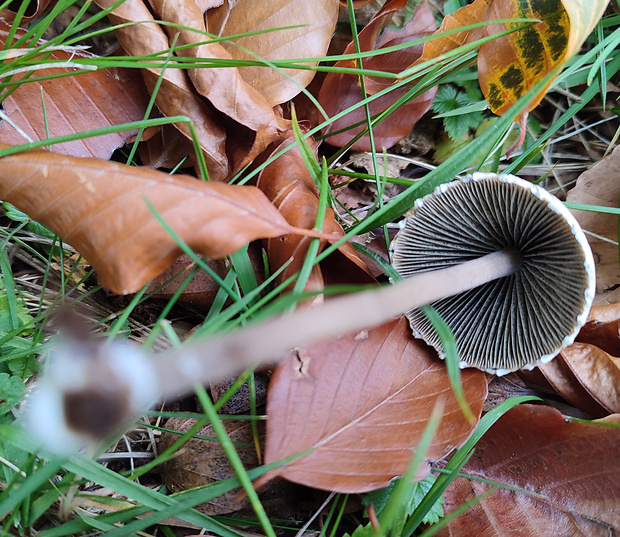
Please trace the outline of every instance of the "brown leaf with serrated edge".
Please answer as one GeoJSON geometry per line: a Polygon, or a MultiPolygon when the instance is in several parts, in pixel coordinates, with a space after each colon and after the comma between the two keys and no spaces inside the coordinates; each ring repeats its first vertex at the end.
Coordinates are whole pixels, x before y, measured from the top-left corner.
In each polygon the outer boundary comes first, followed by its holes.
{"type": "MultiPolygon", "coordinates": [[[[593,252],[596,266],[596,294],[594,302],[598,305],[620,302],[620,266],[618,258],[618,217],[614,215],[588,211],[574,210],[572,212],[582,228],[586,231],[588,242],[593,252]]],[[[567,202],[617,208],[620,195],[620,182],[618,178],[620,171],[620,147],[617,147],[610,156],[603,159],[594,166],[580,175],[574,188],[569,191],[567,197],[567,202]]]]}
{"type": "MultiPolygon", "coordinates": [[[[281,362],[272,378],[268,393],[265,462],[269,463],[309,450],[313,451],[272,472],[289,480],[316,488],[341,492],[358,493],[387,486],[391,479],[405,472],[436,402],[441,399],[445,405],[440,424],[427,455],[430,460],[441,459],[464,443],[475,427],[463,415],[452,391],[445,366],[430,347],[412,337],[406,318],[402,317],[382,326],[356,334],[350,334],[293,351],[281,362]]],[[[462,372],[462,383],[465,395],[475,416],[479,416],[488,389],[484,373],[469,368],[462,372]]],[[[429,468],[427,464],[418,471],[418,479],[429,473],[429,468]]]]}
{"type": "Polygon", "coordinates": [[[211,258],[219,258],[233,253],[245,244],[256,239],[298,232],[311,235],[317,234],[291,226],[257,187],[201,181],[189,176],[174,176],[148,169],[126,166],[111,162],[61,156],[38,150],[4,157],[0,161],[0,199],[12,203],[35,220],[47,225],[82,254],[98,273],[102,285],[119,294],[135,292],[170,265],[182,250],[150,211],[147,201],[167,224],[195,251],[211,258]]]}
{"type": "MultiPolygon", "coordinates": [[[[432,13],[425,2],[418,5],[412,18],[401,31],[388,32],[385,38],[380,38],[379,34],[394,12],[400,9],[406,4],[406,0],[389,0],[371,21],[359,34],[360,48],[363,52],[382,48],[408,40],[413,40],[431,35],[435,30],[435,21],[432,13]]],[[[393,114],[373,127],[375,146],[376,150],[390,147],[406,136],[424,113],[430,108],[436,92],[435,87],[399,107],[398,112],[393,114]]],[[[331,117],[362,101],[362,93],[355,75],[339,73],[329,73],[326,77],[319,95],[319,101],[327,113],[331,117]]],[[[366,115],[363,105],[333,122],[324,131],[328,136],[326,142],[341,147],[347,144],[366,127],[366,115]],[[341,133],[337,132],[343,129],[348,129],[341,133]],[[328,135],[333,132],[338,134],[328,135]]],[[[362,60],[364,68],[391,72],[398,72],[413,63],[422,53],[422,45],[415,45],[402,50],[362,60]]],[[[408,89],[397,89],[368,103],[371,118],[386,110],[406,93],[408,89]]],[[[370,140],[367,134],[353,144],[352,149],[364,151],[370,151],[370,140]]],[[[351,60],[342,60],[336,63],[337,67],[357,67],[351,60]]],[[[350,42],[344,54],[351,54],[355,52],[355,44],[350,42]]]]}
{"type": "MultiPolygon", "coordinates": [[[[290,224],[300,228],[311,229],[315,227],[319,205],[319,192],[305,164],[298,147],[294,147],[276,159],[262,170],[257,181],[257,187],[261,189],[290,224]]],[[[275,271],[285,264],[289,263],[279,277],[279,281],[284,281],[300,270],[305,258],[311,239],[297,235],[284,235],[286,236],[267,240],[267,250],[271,270],[275,271]]],[[[332,209],[327,207],[322,231],[342,237],[345,233],[336,220],[332,209]]],[[[351,244],[345,243],[338,249],[346,258],[363,271],[369,271],[351,244]]],[[[323,286],[323,278],[319,267],[315,265],[305,290],[321,290],[323,286]]],[[[275,155],[295,141],[294,133],[290,130],[283,140],[268,156],[275,155]]],[[[309,137],[308,142],[316,153],[315,140],[309,137]]]]}
{"type": "Polygon", "coordinates": [[[443,537],[462,537],[479,536],[542,537],[573,536],[606,537],[620,533],[620,466],[618,462],[618,447],[620,443],[620,428],[611,425],[620,423],[620,416],[616,415],[594,422],[586,423],[566,421],[557,410],[544,406],[521,405],[512,409],[499,419],[477,444],[474,454],[463,469],[461,473],[500,483],[494,491],[491,484],[457,477],[444,494],[444,509],[447,514],[470,500],[474,504],[454,519],[436,535],[443,537]],[[522,489],[532,494],[501,488],[501,484],[522,489]]]}
{"type": "MultiPolygon", "coordinates": [[[[210,33],[223,37],[262,31],[266,32],[242,37],[221,43],[225,50],[235,59],[253,61],[259,58],[271,61],[307,57],[320,57],[325,55],[335,27],[338,15],[338,0],[317,0],[311,3],[304,0],[245,0],[241,2],[226,0],[223,5],[206,13],[208,29],[210,33]],[[274,28],[288,28],[274,31],[274,28]]],[[[264,97],[273,106],[287,101],[299,93],[303,87],[307,86],[316,73],[312,70],[286,69],[282,70],[289,78],[272,68],[261,66],[243,66],[238,68],[242,78],[264,97]]],[[[315,65],[315,62],[304,62],[305,65],[315,65]]]]}
{"type": "MultiPolygon", "coordinates": [[[[162,82],[156,96],[156,105],[165,117],[184,115],[191,119],[197,132],[197,137],[204,154],[210,178],[214,180],[223,180],[227,177],[229,170],[225,144],[226,140],[225,131],[208,106],[195,92],[183,70],[168,67],[161,75],[162,70],[154,68],[142,68],[141,72],[148,90],[152,93],[160,75],[162,82]]],[[[113,24],[141,22],[117,29],[116,34],[121,44],[128,54],[135,56],[145,56],[151,54],[165,52],[170,48],[168,38],[160,25],[147,23],[154,20],[151,13],[141,0],[125,0],[122,4],[118,5],[108,17],[113,24]]],[[[187,123],[174,123],[175,127],[189,140],[193,139],[187,123]]],[[[108,8],[117,3],[115,0],[96,0],[97,5],[103,9],[108,8]]]]}
{"type": "MultiPolygon", "coordinates": [[[[0,142],[10,145],[18,145],[60,136],[142,120],[146,112],[147,99],[144,95],[144,86],[139,76],[130,69],[115,69],[90,72],[45,80],[23,83],[2,102],[6,119],[0,122],[0,142]]],[[[127,131],[114,133],[52,145],[52,152],[81,157],[95,157],[108,160],[116,148],[125,144],[126,140],[137,133],[137,128],[127,131]]],[[[78,50],[72,52],[56,51],[51,54],[50,59],[80,63],[80,58],[97,58],[88,52],[78,50]]],[[[32,76],[49,76],[72,72],[74,68],[38,69],[32,76]]],[[[5,21],[0,20],[0,45],[5,48],[10,27],[5,21]]],[[[25,72],[13,75],[13,81],[24,80],[25,72]]],[[[20,37],[25,31],[19,29],[16,37],[20,37]]],[[[43,47],[45,41],[39,41],[36,46],[43,47]]]]}

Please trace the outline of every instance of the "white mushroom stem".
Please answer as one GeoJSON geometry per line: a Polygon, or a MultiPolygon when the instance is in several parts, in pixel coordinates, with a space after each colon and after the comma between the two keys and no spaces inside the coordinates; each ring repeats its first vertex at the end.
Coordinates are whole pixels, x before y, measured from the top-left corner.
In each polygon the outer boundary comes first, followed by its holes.
{"type": "Polygon", "coordinates": [[[409,310],[465,291],[513,273],[520,267],[520,256],[512,250],[504,250],[452,267],[414,275],[393,285],[329,300],[322,306],[297,310],[293,313],[241,328],[222,336],[187,343],[178,348],[151,357],[137,347],[120,343],[92,347],[92,342],[61,341],[39,386],[30,396],[25,418],[29,428],[43,445],[58,453],[66,453],[97,440],[107,431],[129,426],[132,420],[157,400],[190,392],[196,384],[233,376],[252,366],[279,361],[290,348],[379,325],[409,310]],[[93,420],[91,413],[80,411],[83,405],[96,406],[98,418],[93,420]]]}
{"type": "Polygon", "coordinates": [[[204,383],[209,380],[227,377],[237,374],[249,367],[266,362],[276,362],[291,348],[319,340],[327,339],[349,332],[377,326],[405,312],[447,297],[453,296],[515,272],[520,266],[520,257],[515,251],[506,249],[465,263],[434,271],[416,274],[393,285],[332,299],[319,307],[298,310],[291,314],[257,323],[222,336],[186,344],[179,348],[159,354],[153,361],[159,383],[159,393],[165,397],[176,395],[190,391],[197,382],[204,383]]]}

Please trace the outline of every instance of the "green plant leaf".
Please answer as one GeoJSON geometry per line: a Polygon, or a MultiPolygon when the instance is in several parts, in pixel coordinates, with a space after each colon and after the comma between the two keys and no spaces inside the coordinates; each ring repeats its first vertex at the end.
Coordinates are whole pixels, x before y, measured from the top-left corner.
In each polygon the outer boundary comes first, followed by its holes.
{"type": "MultiPolygon", "coordinates": [[[[412,490],[413,494],[410,498],[406,508],[407,516],[410,516],[422,501],[435,482],[436,476],[431,474],[422,480],[415,483],[412,490]]],[[[379,515],[383,510],[398,480],[396,478],[388,487],[369,492],[365,496],[361,502],[366,506],[373,505],[376,514],[379,515]]],[[[436,523],[444,514],[442,505],[444,500],[440,497],[430,508],[422,521],[427,524],[436,523]]]]}
{"type": "Polygon", "coordinates": [[[11,409],[9,408],[19,403],[25,391],[25,386],[21,379],[15,376],[12,376],[6,373],[0,373],[0,420],[2,420],[2,415],[6,414],[11,409]]]}
{"type": "Polygon", "coordinates": [[[444,127],[450,139],[454,141],[459,140],[468,134],[470,129],[477,129],[483,120],[483,115],[479,110],[462,113],[462,109],[477,102],[469,97],[466,93],[457,91],[454,86],[446,85],[439,88],[431,109],[438,114],[446,114],[443,118],[444,127]],[[460,113],[447,115],[448,114],[447,113],[457,111],[460,113]]]}

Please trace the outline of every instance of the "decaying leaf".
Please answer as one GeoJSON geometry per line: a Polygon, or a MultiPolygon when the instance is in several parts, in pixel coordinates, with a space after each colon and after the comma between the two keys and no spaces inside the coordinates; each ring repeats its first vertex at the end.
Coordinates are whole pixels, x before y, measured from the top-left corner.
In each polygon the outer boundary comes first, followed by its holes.
{"type": "MultiPolygon", "coordinates": [[[[577,53],[605,10],[609,0],[532,0],[527,2],[499,0],[476,0],[471,4],[463,7],[445,18],[437,34],[475,23],[502,19],[523,18],[536,19],[540,21],[526,28],[481,45],[478,57],[478,76],[481,88],[492,112],[502,115],[523,95],[555,68],[577,53]]],[[[423,55],[416,63],[431,60],[460,46],[508,29],[511,25],[499,24],[489,24],[482,29],[476,29],[439,37],[425,44],[423,55]]],[[[538,105],[551,83],[551,81],[530,103],[522,116],[518,120],[523,121],[529,111],[538,105]]]]}
{"type": "MultiPolygon", "coordinates": [[[[50,3],[50,0],[39,0],[30,2],[22,19],[22,24],[30,21],[40,16],[46,9],[50,3]]],[[[13,21],[22,3],[18,0],[14,0],[4,9],[0,10],[0,18],[5,21],[9,22],[13,21]]]]}
{"type": "MultiPolygon", "coordinates": [[[[536,0],[529,2],[509,2],[493,0],[490,5],[486,20],[514,18],[532,18],[541,21],[529,27],[507,36],[501,37],[481,46],[478,58],[478,76],[481,88],[493,112],[502,115],[524,94],[545,76],[579,51],[583,43],[595,26],[610,0],[593,0],[586,3],[580,0],[536,0]]],[[[545,94],[550,83],[530,103],[525,113],[537,106],[545,94]]],[[[507,25],[491,25],[484,28],[487,36],[506,29],[507,25]]]]}
{"type": "Polygon", "coordinates": [[[610,0],[562,0],[562,4],[568,15],[570,22],[570,32],[568,38],[567,53],[566,57],[569,58],[578,53],[581,46],[585,40],[593,30],[605,11],[610,0]]]}
{"type": "Polygon", "coordinates": [[[620,317],[617,307],[605,307],[603,314],[604,321],[597,320],[595,311],[581,330],[575,343],[564,349],[556,359],[539,367],[540,371],[557,392],[573,405],[595,417],[605,416],[609,413],[620,413],[620,317]],[[616,318],[609,319],[609,313],[616,313],[616,318]]]}
{"type": "MultiPolygon", "coordinates": [[[[226,134],[224,128],[215,118],[209,107],[196,93],[184,71],[172,68],[166,69],[162,76],[162,69],[144,68],[141,72],[148,90],[152,92],[161,75],[162,82],[156,97],[156,105],[164,116],[172,116],[185,115],[191,119],[197,132],[198,139],[204,154],[210,178],[216,180],[224,180],[229,172],[228,159],[226,153],[226,134]]],[[[122,24],[141,21],[140,24],[129,25],[117,30],[116,34],[121,44],[128,54],[141,56],[168,51],[170,45],[167,36],[159,24],[147,24],[155,18],[141,0],[127,0],[115,8],[108,17],[113,24],[122,24]]],[[[175,123],[175,127],[190,141],[191,135],[188,125],[184,123],[175,123]]],[[[97,5],[102,8],[108,8],[117,3],[113,0],[96,0],[97,5]]]]}
{"type": "MultiPolygon", "coordinates": [[[[2,102],[6,119],[0,122],[0,143],[15,145],[112,126],[144,119],[147,102],[142,81],[135,71],[128,69],[114,69],[97,71],[33,82],[21,83],[17,89],[2,102]]],[[[79,157],[92,157],[107,159],[132,136],[137,133],[137,129],[52,145],[53,152],[79,157]]],[[[79,64],[81,58],[96,58],[88,52],[78,51],[54,51],[49,58],[79,64]]],[[[40,68],[32,76],[50,76],[75,70],[68,67],[40,68]]],[[[10,26],[0,18],[0,45],[5,48],[10,26]]],[[[26,72],[13,75],[13,80],[20,81],[24,79],[26,72]]],[[[39,41],[36,46],[42,46],[45,42],[39,41]]],[[[19,30],[17,37],[24,33],[19,30]]]]}
{"type": "Polygon", "coordinates": [[[524,537],[535,535],[539,537],[573,536],[604,537],[620,532],[620,466],[617,461],[620,436],[620,416],[616,415],[591,423],[568,422],[557,410],[543,406],[522,405],[512,409],[503,416],[478,443],[473,456],[464,468],[462,473],[524,490],[524,492],[499,487],[487,496],[482,496],[492,488],[490,484],[458,477],[444,494],[444,508],[447,514],[468,501],[475,501],[474,505],[451,521],[438,535],[445,537],[468,537],[474,535],[524,537]]]}
{"type": "Polygon", "coordinates": [[[445,35],[441,34],[480,22],[485,20],[489,6],[490,0],[475,0],[474,2],[459,9],[453,13],[445,16],[433,39],[425,43],[422,55],[416,63],[421,63],[435,59],[452,50],[481,38],[483,29],[471,30],[465,30],[445,35]]]}
{"type": "MultiPolygon", "coordinates": [[[[319,193],[310,173],[305,164],[298,147],[287,151],[262,170],[256,186],[261,189],[290,224],[300,228],[311,229],[315,226],[319,204],[319,193]]],[[[297,235],[287,235],[274,239],[268,239],[267,250],[271,270],[275,272],[286,263],[288,264],[279,277],[279,281],[284,281],[301,269],[310,243],[311,238],[297,235]]],[[[344,232],[336,220],[332,208],[327,208],[322,231],[342,237],[344,232]]],[[[352,246],[345,242],[338,250],[363,271],[367,271],[366,266],[352,246]]],[[[323,286],[323,277],[320,267],[314,266],[305,290],[321,290],[323,286]]],[[[296,140],[294,134],[291,130],[270,155],[276,154],[296,140]]],[[[308,141],[316,152],[316,147],[313,140],[308,141]]]]}
{"type": "MultiPolygon", "coordinates": [[[[261,31],[268,32],[245,36],[229,41],[223,41],[222,45],[232,58],[239,60],[254,60],[258,57],[269,61],[307,57],[320,57],[325,55],[334,31],[338,13],[338,0],[319,0],[312,2],[301,0],[247,0],[240,2],[233,0],[226,0],[223,5],[206,13],[208,29],[210,33],[223,37],[261,31]],[[274,29],[288,27],[289,28],[273,31],[274,29]]],[[[238,69],[241,77],[266,99],[273,106],[288,101],[309,84],[315,74],[313,70],[284,69],[283,71],[289,78],[269,67],[243,66],[238,69]]]]}
{"type": "MultiPolygon", "coordinates": [[[[432,460],[441,459],[464,442],[475,427],[462,414],[451,389],[446,370],[433,351],[422,342],[412,338],[406,319],[402,317],[377,328],[298,349],[289,354],[278,367],[270,384],[267,406],[267,433],[265,459],[267,464],[308,450],[312,452],[273,472],[291,481],[322,489],[343,492],[362,492],[387,486],[392,478],[404,473],[437,400],[443,400],[445,407],[440,425],[427,457],[432,460]]],[[[484,374],[476,370],[465,370],[462,374],[463,389],[474,414],[479,416],[487,390],[484,374]]],[[[418,470],[418,478],[428,474],[429,468],[425,467],[418,470]]]]}
{"type": "MultiPolygon", "coordinates": [[[[608,214],[580,210],[572,212],[585,232],[594,255],[596,266],[596,276],[597,288],[594,303],[598,305],[620,302],[620,268],[618,250],[618,217],[608,214]]],[[[568,192],[567,202],[617,208],[620,195],[620,182],[617,178],[620,174],[620,148],[616,148],[611,155],[603,159],[590,169],[580,175],[574,188],[568,192]]]]}
{"type": "MultiPolygon", "coordinates": [[[[389,31],[380,37],[380,32],[396,10],[400,9],[406,4],[406,0],[389,0],[372,20],[359,34],[360,49],[364,52],[374,50],[427,36],[435,32],[435,19],[425,1],[417,6],[413,17],[400,31],[389,31]]],[[[375,147],[378,151],[390,147],[406,136],[420,118],[430,108],[437,89],[433,88],[399,107],[398,111],[379,123],[373,128],[375,147]]],[[[357,76],[340,73],[328,73],[319,93],[319,101],[327,113],[331,117],[360,102],[363,97],[357,76]]],[[[332,123],[325,129],[324,134],[335,133],[326,139],[330,144],[341,147],[347,144],[366,127],[366,117],[364,107],[359,107],[332,123]]],[[[363,66],[368,69],[397,73],[416,61],[422,53],[423,45],[415,45],[398,51],[364,59],[363,66]]],[[[369,103],[369,108],[371,117],[385,111],[406,93],[408,89],[398,89],[378,98],[369,103]]],[[[366,134],[352,145],[353,150],[370,151],[370,138],[366,134]]],[[[356,67],[355,63],[349,60],[341,60],[335,64],[341,67],[356,67]]],[[[344,54],[351,54],[355,52],[355,44],[349,43],[344,54]]],[[[381,85],[376,78],[375,87],[381,85]]]]}
{"type": "MultiPolygon", "coordinates": [[[[197,431],[195,435],[213,439],[192,438],[178,451],[176,456],[165,462],[159,467],[163,481],[171,492],[178,492],[213,482],[235,477],[235,473],[211,426],[207,425],[197,431]]],[[[224,420],[223,423],[232,441],[246,443],[246,445],[236,446],[236,451],[247,469],[258,466],[258,460],[253,441],[253,431],[251,422],[224,420]]],[[[250,502],[245,495],[240,494],[241,488],[225,493],[195,507],[200,511],[210,515],[230,513],[250,506],[250,502]]],[[[196,419],[172,418],[166,422],[166,428],[176,431],[181,434],[185,433],[196,424],[196,419]]],[[[159,451],[164,451],[179,439],[179,434],[164,433],[158,443],[159,451]]]]}
{"type": "MultiPolygon", "coordinates": [[[[560,0],[521,3],[513,2],[500,2],[496,0],[491,3],[485,20],[520,18],[532,18],[542,21],[529,27],[494,40],[481,46],[478,57],[478,77],[481,88],[493,112],[500,115],[504,113],[524,94],[553,69],[564,61],[566,57],[570,27],[568,16],[560,0]]],[[[485,34],[489,36],[504,30],[505,24],[485,26],[485,34]]],[[[533,109],[543,98],[548,88],[544,88],[530,103],[528,110],[533,109]]]]}
{"type": "MultiPolygon", "coordinates": [[[[219,68],[214,67],[206,69],[189,69],[189,76],[197,92],[205,97],[219,110],[234,120],[266,138],[263,142],[265,147],[277,137],[278,132],[285,130],[288,124],[274,113],[272,107],[263,96],[245,82],[236,68],[219,68]]],[[[195,47],[179,50],[179,54],[189,57],[207,59],[231,58],[223,46],[217,42],[202,44],[207,38],[204,20],[201,10],[192,0],[175,1],[165,0],[149,0],[150,4],[160,19],[178,24],[184,27],[169,30],[172,36],[178,36],[178,45],[190,45],[196,43],[195,47]]]]}
{"type": "MultiPolygon", "coordinates": [[[[0,164],[0,199],[10,202],[35,220],[49,226],[65,241],[73,245],[97,271],[102,285],[119,294],[135,292],[170,265],[181,253],[180,247],[156,219],[147,205],[147,201],[172,229],[195,251],[212,258],[219,258],[233,253],[252,240],[296,232],[257,187],[204,182],[188,176],[171,176],[161,172],[91,159],[79,159],[37,151],[3,157],[0,164]]],[[[313,235],[310,231],[298,230],[302,233],[313,235]]]]}

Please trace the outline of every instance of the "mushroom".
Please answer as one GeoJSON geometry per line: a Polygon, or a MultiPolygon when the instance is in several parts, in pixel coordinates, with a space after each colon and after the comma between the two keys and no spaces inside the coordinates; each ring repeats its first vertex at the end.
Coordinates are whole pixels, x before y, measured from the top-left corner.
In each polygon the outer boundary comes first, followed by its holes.
{"type": "MultiPolygon", "coordinates": [[[[517,265],[512,273],[456,295],[431,303],[454,333],[461,367],[474,367],[500,375],[519,369],[531,369],[539,363],[547,363],[564,347],[572,343],[587,317],[595,289],[594,262],[584,234],[574,218],[562,204],[545,190],[511,175],[476,173],[461,180],[439,186],[433,193],[418,200],[393,246],[393,266],[403,277],[444,268],[499,251],[517,258],[517,265]]],[[[422,311],[413,308],[407,314],[415,335],[421,337],[443,354],[439,337],[422,311]]]]}
{"type": "MultiPolygon", "coordinates": [[[[393,285],[327,300],[323,306],[298,310],[294,313],[254,323],[227,334],[187,342],[179,347],[149,358],[138,347],[126,352],[126,344],[107,345],[85,365],[85,353],[80,345],[64,345],[64,356],[52,356],[47,376],[31,399],[29,421],[32,431],[48,443],[50,429],[65,431],[54,445],[76,445],[94,440],[95,423],[83,428],[67,408],[69,401],[88,399],[95,389],[98,404],[105,405],[105,393],[128,404],[110,406],[119,411],[117,422],[120,427],[158,398],[176,396],[192,390],[195,384],[228,377],[260,363],[274,363],[292,347],[381,324],[407,311],[414,330],[441,352],[440,341],[418,308],[431,302],[454,332],[462,367],[473,366],[498,374],[548,361],[564,346],[570,344],[585,321],[594,293],[594,272],[592,254],[575,219],[558,200],[540,188],[513,176],[477,173],[465,179],[438,187],[434,193],[419,200],[397,239],[393,255],[395,269],[405,278],[393,285]],[[108,379],[104,392],[87,379],[108,379]],[[118,359],[105,359],[104,353],[118,353],[118,359]],[[60,369],[89,372],[65,375],[60,369]]],[[[105,431],[113,427],[106,419],[105,431]]]]}

